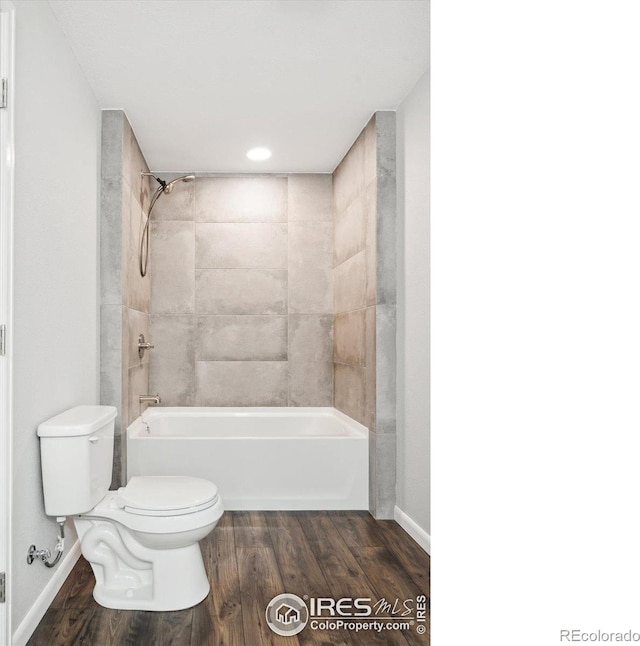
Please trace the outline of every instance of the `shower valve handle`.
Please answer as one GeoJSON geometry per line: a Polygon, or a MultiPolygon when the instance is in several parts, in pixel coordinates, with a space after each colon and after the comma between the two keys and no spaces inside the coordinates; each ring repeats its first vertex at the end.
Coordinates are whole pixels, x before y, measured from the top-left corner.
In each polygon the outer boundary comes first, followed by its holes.
{"type": "Polygon", "coordinates": [[[139,358],[143,358],[146,350],[154,348],[154,344],[145,342],[145,338],[143,334],[140,334],[138,338],[138,352],[139,358]]]}

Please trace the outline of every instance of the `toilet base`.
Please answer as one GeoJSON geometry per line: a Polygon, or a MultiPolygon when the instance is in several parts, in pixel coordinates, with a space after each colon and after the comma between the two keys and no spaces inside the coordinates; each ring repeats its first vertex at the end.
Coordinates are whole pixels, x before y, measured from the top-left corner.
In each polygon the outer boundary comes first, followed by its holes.
{"type": "Polygon", "coordinates": [[[154,549],[143,546],[124,527],[112,522],[75,518],[75,523],[80,537],[83,556],[89,561],[96,579],[93,596],[97,603],[107,608],[116,609],[158,611],[173,611],[185,609],[198,604],[206,597],[210,588],[198,542],[183,547],[171,549],[154,549]]]}
{"type": "Polygon", "coordinates": [[[150,581],[136,587],[110,587],[98,581],[96,567],[91,563],[97,582],[92,595],[97,603],[107,608],[117,609],[159,611],[175,611],[189,608],[198,604],[209,594],[210,585],[206,575],[199,546],[197,543],[188,547],[161,551],[157,549],[158,557],[149,571],[150,581]]]}

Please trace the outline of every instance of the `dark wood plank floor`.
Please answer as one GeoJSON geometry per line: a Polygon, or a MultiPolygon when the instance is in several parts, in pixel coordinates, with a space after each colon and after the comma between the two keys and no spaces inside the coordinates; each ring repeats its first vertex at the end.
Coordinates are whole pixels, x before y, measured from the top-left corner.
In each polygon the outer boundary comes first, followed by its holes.
{"type": "Polygon", "coordinates": [[[394,521],[376,521],[366,512],[226,512],[216,528],[201,544],[205,564],[211,584],[211,594],[196,607],[183,611],[163,613],[106,609],[97,604],[92,597],[94,578],[90,567],[84,559],[80,559],[31,638],[29,646],[241,646],[278,645],[349,646],[429,644],[429,622],[425,634],[419,635],[415,625],[405,631],[314,631],[308,626],[296,637],[280,637],[271,631],[265,620],[265,607],[273,597],[284,592],[311,597],[368,597],[373,599],[402,600],[430,594],[430,559],[394,521]]]}

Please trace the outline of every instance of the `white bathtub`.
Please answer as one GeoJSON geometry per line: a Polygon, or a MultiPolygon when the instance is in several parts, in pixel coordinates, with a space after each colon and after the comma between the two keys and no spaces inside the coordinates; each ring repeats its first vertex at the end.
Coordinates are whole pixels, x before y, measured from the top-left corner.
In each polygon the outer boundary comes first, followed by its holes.
{"type": "Polygon", "coordinates": [[[368,509],[368,432],[366,428],[334,408],[156,408],[148,409],[127,428],[127,478],[143,475],[188,475],[209,479],[217,485],[227,510],[293,510],[368,509]]]}

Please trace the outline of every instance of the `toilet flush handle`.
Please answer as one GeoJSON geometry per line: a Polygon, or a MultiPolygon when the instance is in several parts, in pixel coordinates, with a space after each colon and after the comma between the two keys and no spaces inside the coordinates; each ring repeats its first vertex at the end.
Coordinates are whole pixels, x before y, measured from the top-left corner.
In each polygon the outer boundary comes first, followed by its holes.
{"type": "Polygon", "coordinates": [[[96,443],[101,439],[97,436],[90,436],[88,441],[94,444],[96,443]]]}

